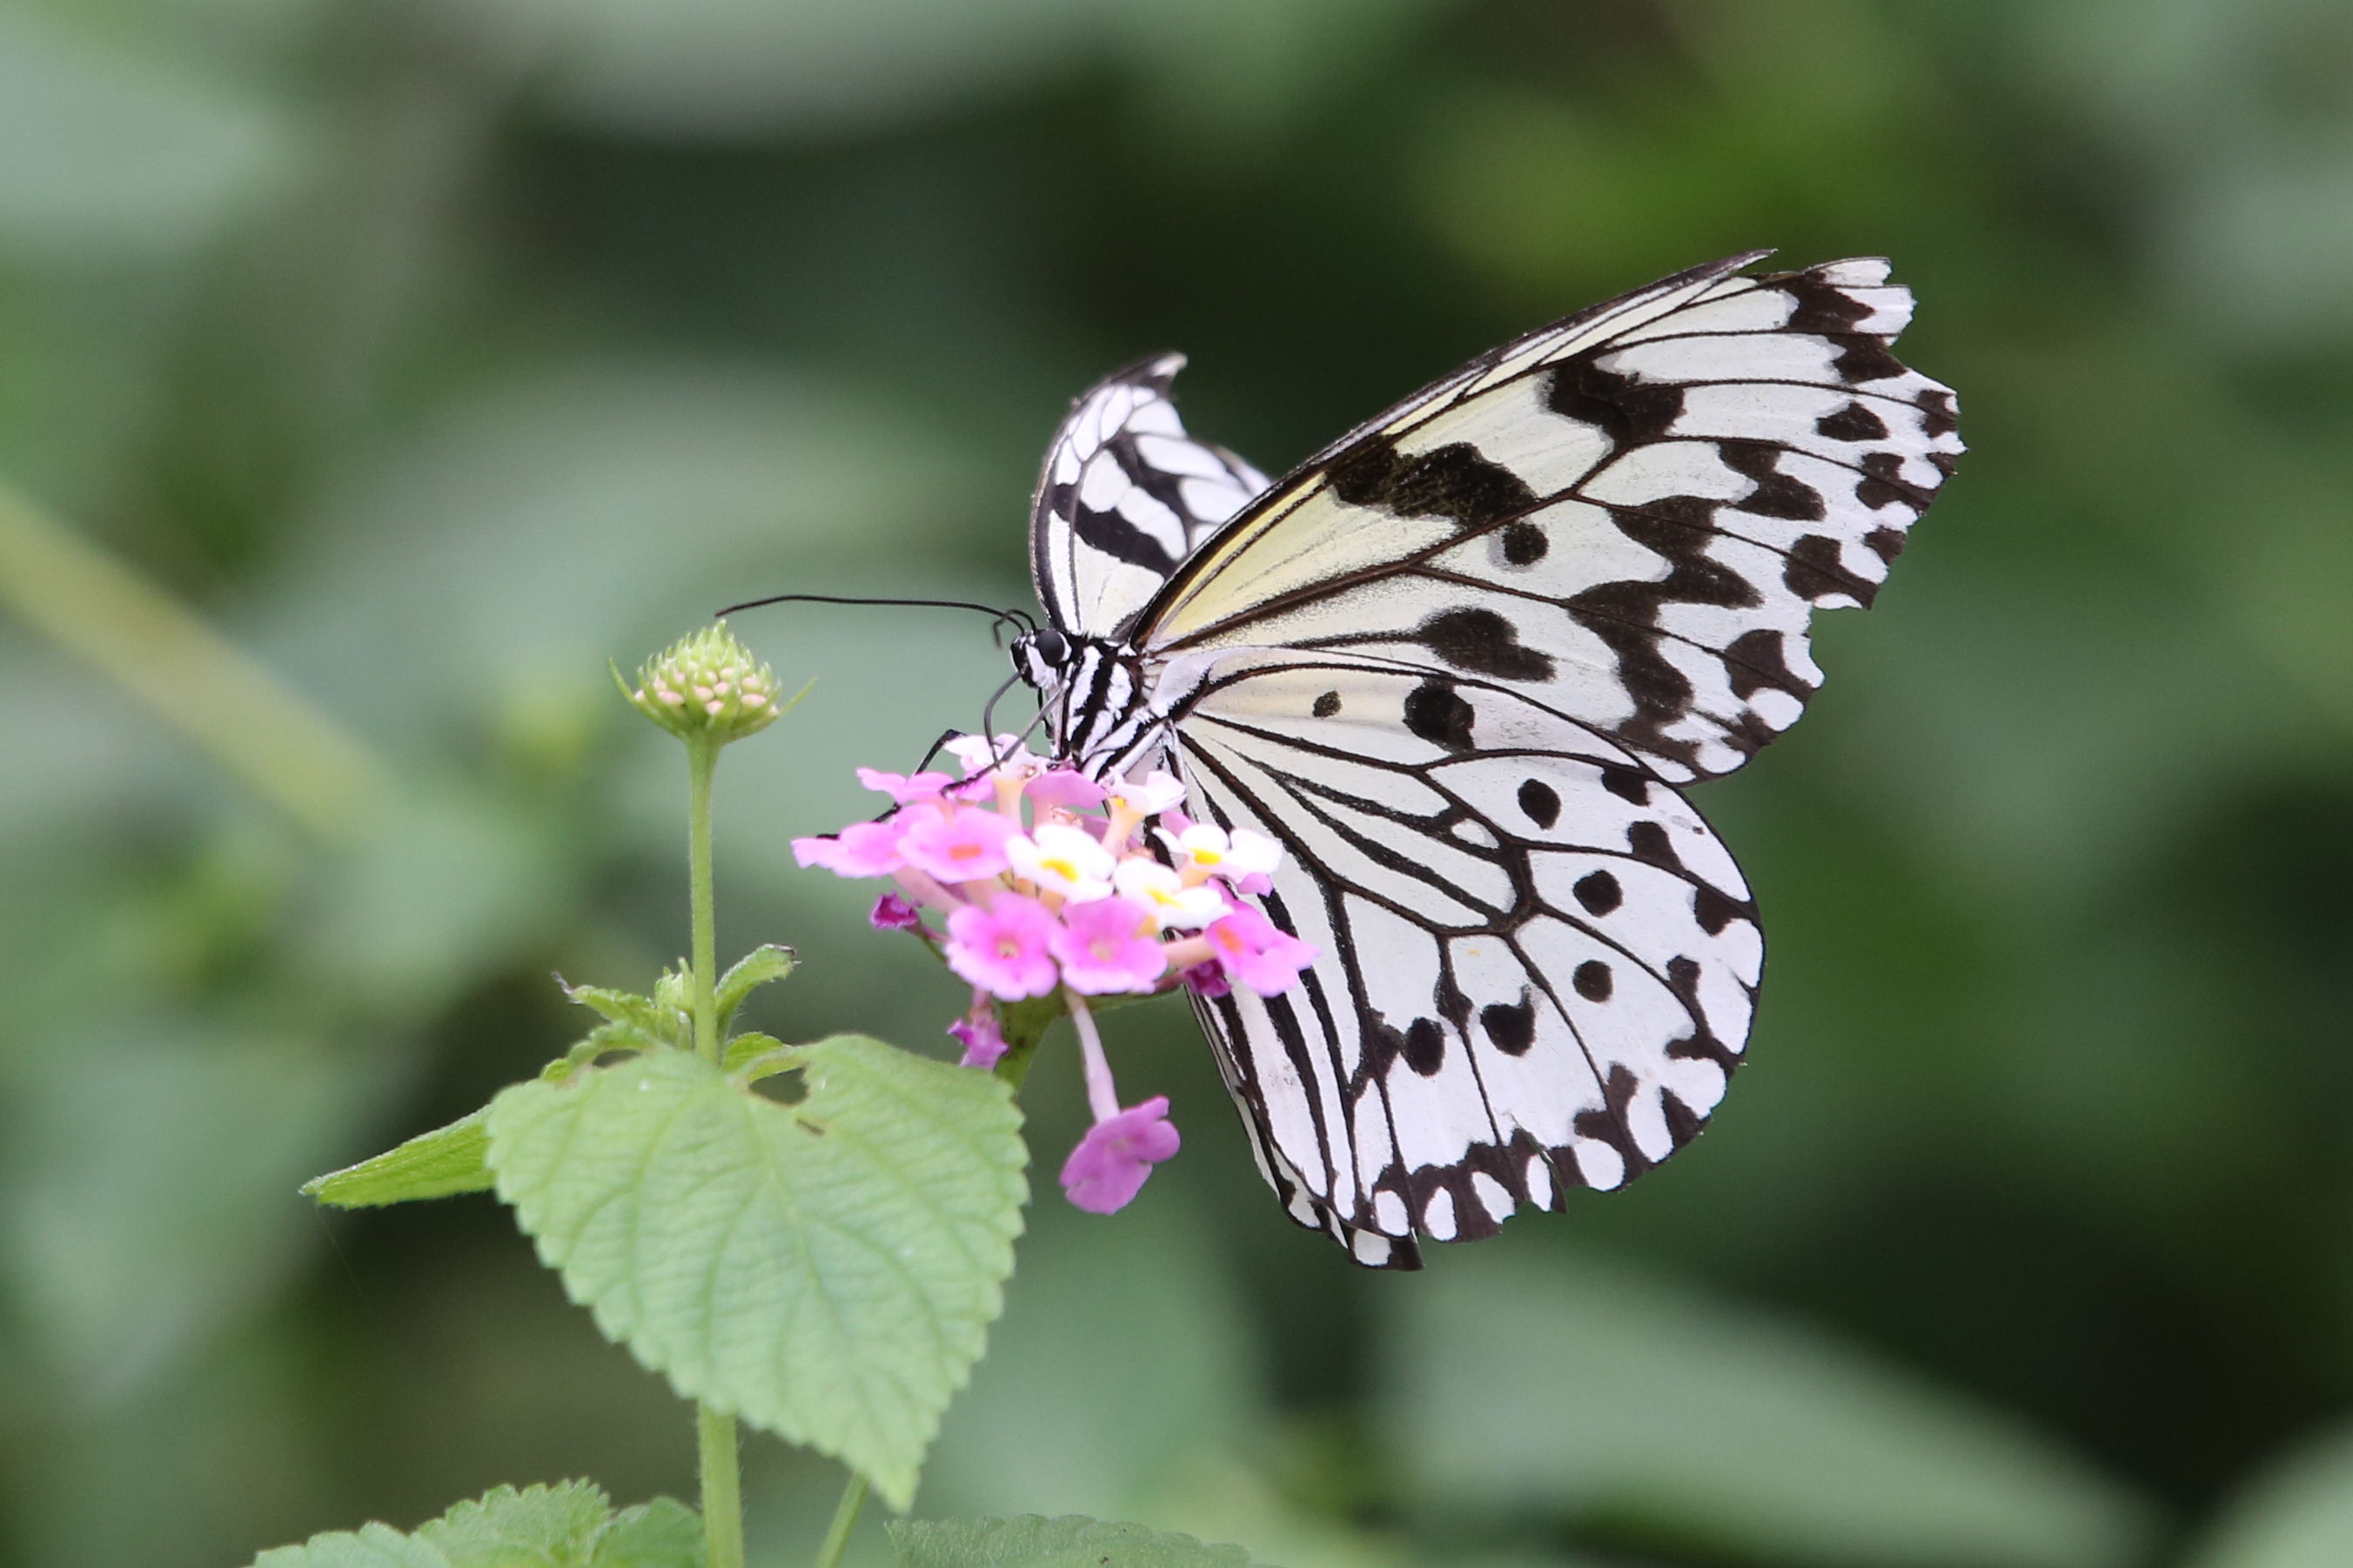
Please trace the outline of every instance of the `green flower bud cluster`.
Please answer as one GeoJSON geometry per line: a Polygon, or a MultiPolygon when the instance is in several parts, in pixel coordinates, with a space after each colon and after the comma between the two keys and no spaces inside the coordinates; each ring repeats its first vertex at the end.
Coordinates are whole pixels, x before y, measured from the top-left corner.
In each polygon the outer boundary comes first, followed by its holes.
{"type": "Polygon", "coordinates": [[[681,737],[712,736],[723,743],[756,733],[781,714],[776,679],[771,668],[754,659],[723,622],[683,638],[640,668],[636,689],[623,689],[630,703],[661,727],[681,737]]]}

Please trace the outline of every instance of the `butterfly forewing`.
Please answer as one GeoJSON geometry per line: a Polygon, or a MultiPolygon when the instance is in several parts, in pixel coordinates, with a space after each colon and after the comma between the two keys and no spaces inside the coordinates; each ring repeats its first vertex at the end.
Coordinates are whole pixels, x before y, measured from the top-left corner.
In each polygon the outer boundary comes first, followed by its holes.
{"type": "Polygon", "coordinates": [[[1813,608],[1867,603],[1960,448],[1950,392],[1894,361],[1887,342],[1909,316],[1909,293],[1885,283],[1884,262],[1848,261],[1767,278],[1737,276],[1736,259],[1674,279],[1498,351],[1362,429],[1276,487],[1184,565],[1145,618],[1141,645],[1162,657],[1262,645],[1345,650],[1511,683],[1551,708],[1609,732],[1677,782],[1729,772],[1796,718],[1820,680],[1805,631],[1813,608]]]}
{"type": "Polygon", "coordinates": [[[1234,454],[1187,437],[1168,393],[1185,356],[1172,353],[1147,360],[1106,378],[1077,401],[1050,447],[1032,508],[1031,556],[1035,587],[1052,624],[1066,631],[1105,637],[1116,634],[1151,600],[1183,560],[1267,486],[1266,477],[1234,454]]]}

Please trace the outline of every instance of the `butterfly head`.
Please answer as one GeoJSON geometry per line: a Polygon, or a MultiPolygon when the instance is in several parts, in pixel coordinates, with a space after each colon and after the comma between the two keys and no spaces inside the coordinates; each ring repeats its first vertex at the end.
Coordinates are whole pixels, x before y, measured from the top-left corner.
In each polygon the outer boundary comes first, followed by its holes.
{"type": "Polygon", "coordinates": [[[1017,637],[1009,647],[1016,671],[1025,682],[1043,695],[1048,695],[1065,683],[1072,658],[1072,640],[1050,625],[1017,637]]]}
{"type": "Polygon", "coordinates": [[[1010,649],[1017,675],[1039,693],[1056,754],[1095,778],[1123,772],[1158,751],[1166,725],[1151,705],[1139,658],[1126,644],[1046,626],[1015,638],[1010,649]]]}

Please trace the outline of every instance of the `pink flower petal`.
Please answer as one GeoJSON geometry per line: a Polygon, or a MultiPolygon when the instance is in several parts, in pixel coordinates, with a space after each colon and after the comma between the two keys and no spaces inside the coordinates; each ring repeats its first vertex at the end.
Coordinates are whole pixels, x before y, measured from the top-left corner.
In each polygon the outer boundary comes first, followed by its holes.
{"type": "Polygon", "coordinates": [[[954,884],[994,878],[1010,868],[1004,846],[1018,834],[1016,826],[996,812],[921,805],[907,810],[908,825],[898,847],[905,862],[944,883],[954,884]]]}
{"type": "Polygon", "coordinates": [[[879,898],[869,916],[871,925],[878,931],[902,931],[919,929],[922,924],[920,911],[914,904],[896,893],[885,893],[879,898]]]}
{"type": "Polygon", "coordinates": [[[1117,1212],[1134,1199],[1155,1165],[1176,1153],[1182,1142],[1176,1129],[1166,1119],[1168,1100],[1161,1095],[1094,1124],[1072,1151],[1059,1176],[1070,1202],[1083,1210],[1106,1215],[1117,1212]]]}
{"type": "Polygon", "coordinates": [[[896,819],[852,824],[835,836],[797,838],[792,841],[797,860],[801,866],[823,868],[843,877],[857,878],[888,875],[903,864],[899,848],[902,827],[896,819]]]}
{"type": "Polygon", "coordinates": [[[1214,961],[1200,963],[1184,971],[1180,978],[1184,985],[1205,999],[1216,999],[1229,994],[1230,986],[1221,967],[1214,961]]]}
{"type": "Polygon", "coordinates": [[[986,908],[971,904],[951,912],[944,954],[951,970],[972,984],[1002,1000],[1015,1000],[1049,994],[1060,981],[1049,947],[1057,922],[1037,901],[1010,892],[997,894],[986,908]]]}
{"type": "Polygon", "coordinates": [[[1029,799],[1043,805],[1075,809],[1087,809],[1102,804],[1106,797],[1104,786],[1070,768],[1056,768],[1039,774],[1027,783],[1025,793],[1029,799]]]}
{"type": "Polygon", "coordinates": [[[1229,914],[1208,927],[1204,933],[1226,978],[1263,996],[1282,994],[1296,984],[1299,972],[1315,961],[1315,951],[1313,945],[1281,931],[1255,906],[1237,905],[1229,914]]]}
{"type": "Polygon", "coordinates": [[[1008,1048],[1002,1037],[995,1010],[987,1002],[986,994],[976,991],[976,1005],[971,1012],[949,1025],[946,1031],[965,1047],[959,1066],[985,1069],[993,1068],[1008,1048]]]}
{"type": "Polygon", "coordinates": [[[890,795],[895,803],[903,805],[934,798],[955,781],[948,774],[933,772],[920,772],[912,775],[904,775],[860,766],[855,772],[862,786],[868,789],[890,795]]]}
{"type": "Polygon", "coordinates": [[[1165,972],[1166,961],[1155,934],[1156,922],[1145,905],[1116,896],[1064,907],[1061,922],[1050,937],[1050,952],[1060,964],[1063,983],[1083,994],[1152,991],[1165,972]]]}

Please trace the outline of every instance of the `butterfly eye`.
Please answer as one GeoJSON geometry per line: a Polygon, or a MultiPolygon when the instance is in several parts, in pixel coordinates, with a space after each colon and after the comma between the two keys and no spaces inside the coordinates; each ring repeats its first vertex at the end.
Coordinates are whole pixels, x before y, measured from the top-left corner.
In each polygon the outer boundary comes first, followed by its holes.
{"type": "Polygon", "coordinates": [[[1069,652],[1067,641],[1057,629],[1050,626],[1039,629],[1030,639],[1030,645],[1040,657],[1049,663],[1058,665],[1065,659],[1069,652]]]}

